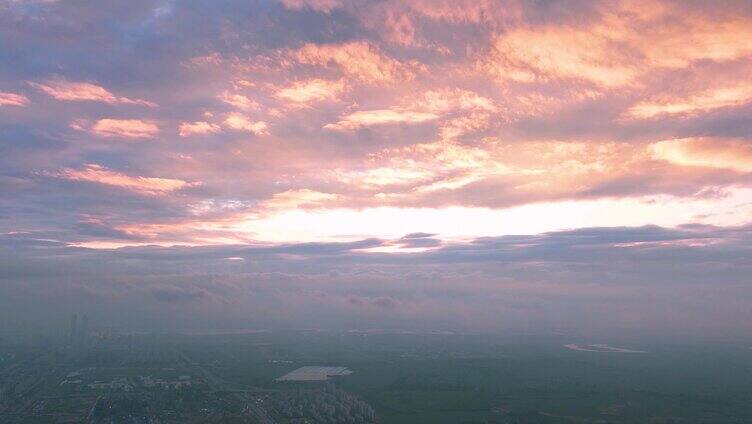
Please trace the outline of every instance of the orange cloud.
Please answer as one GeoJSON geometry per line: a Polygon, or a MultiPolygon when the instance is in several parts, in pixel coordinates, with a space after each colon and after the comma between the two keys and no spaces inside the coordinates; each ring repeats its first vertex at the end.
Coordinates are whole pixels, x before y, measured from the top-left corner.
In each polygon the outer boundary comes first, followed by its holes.
{"type": "Polygon", "coordinates": [[[355,183],[361,187],[367,189],[384,186],[404,184],[414,184],[418,182],[429,180],[436,175],[429,169],[422,169],[416,166],[410,167],[407,166],[403,167],[383,167],[354,171],[339,170],[334,172],[339,180],[349,184],[355,183]]]}
{"type": "Polygon", "coordinates": [[[242,114],[234,113],[230,113],[223,123],[228,127],[234,130],[250,132],[256,135],[269,135],[267,122],[261,121],[252,121],[242,114]]]}
{"type": "Polygon", "coordinates": [[[156,103],[140,99],[132,99],[115,95],[102,86],[88,82],[73,82],[62,79],[51,79],[41,83],[29,82],[29,85],[54,98],[61,101],[91,101],[102,102],[112,104],[129,104],[156,107],[156,103]]]}
{"type": "Polygon", "coordinates": [[[527,83],[561,78],[580,79],[606,86],[618,86],[630,83],[638,73],[630,63],[622,62],[622,53],[618,51],[614,40],[594,29],[562,27],[539,28],[524,28],[512,30],[495,38],[490,59],[483,64],[487,70],[499,79],[527,83]]]}
{"type": "MultiPolygon", "coordinates": [[[[476,112],[466,116],[461,116],[450,120],[442,124],[439,129],[439,135],[442,140],[452,140],[464,135],[484,130],[490,127],[492,120],[492,114],[485,112],[476,112]]],[[[497,116],[495,120],[497,121],[502,120],[497,116]]]]}
{"type": "Polygon", "coordinates": [[[5,92],[0,92],[0,106],[24,106],[29,105],[30,101],[25,95],[13,93],[5,92]]]}
{"type": "MultiPolygon", "coordinates": [[[[371,161],[391,171],[379,173],[395,177],[393,181],[388,179],[375,198],[382,202],[401,205],[452,204],[458,200],[453,193],[460,193],[461,204],[492,205],[506,205],[571,197],[602,181],[642,169],[650,159],[643,146],[634,146],[627,143],[582,143],[551,141],[506,143],[493,139],[488,139],[472,147],[450,139],[395,149],[387,149],[372,156],[371,161]]],[[[343,181],[350,182],[358,175],[339,170],[339,175],[350,178],[343,181]]],[[[360,175],[367,175],[367,171],[361,171],[360,175]]],[[[357,181],[366,188],[361,179],[357,181]]]]}
{"type": "Polygon", "coordinates": [[[197,184],[177,179],[146,177],[139,176],[134,177],[113,171],[96,164],[86,164],[83,168],[79,169],[67,168],[53,175],[55,177],[78,181],[84,181],[114,186],[144,194],[151,195],[160,195],[187,187],[193,186],[197,184]]]}
{"type": "Polygon", "coordinates": [[[104,137],[142,138],[154,138],[160,130],[155,122],[135,119],[111,119],[107,118],[98,120],[94,125],[88,127],[86,121],[75,121],[71,123],[71,127],[78,130],[88,131],[93,134],[104,137]]]}
{"type": "Polygon", "coordinates": [[[519,20],[523,11],[518,1],[505,1],[502,5],[494,0],[412,0],[406,3],[412,10],[432,20],[443,21],[455,24],[460,23],[472,23],[477,24],[481,23],[504,22],[519,20]]]}
{"type": "MultiPolygon", "coordinates": [[[[752,37],[752,22],[749,18],[733,17],[728,17],[723,21],[715,21],[700,15],[688,15],[673,25],[655,25],[656,32],[642,33],[635,29],[630,35],[636,49],[640,51],[647,57],[649,65],[671,68],[684,68],[694,61],[703,60],[710,60],[718,62],[730,61],[746,57],[752,54],[752,44],[748,42],[752,37]]],[[[679,13],[674,10],[669,13],[679,13]]]]}
{"type": "Polygon", "coordinates": [[[416,28],[414,23],[406,14],[387,10],[385,16],[377,22],[369,22],[370,25],[377,28],[383,28],[385,38],[395,43],[408,46],[421,44],[416,42],[416,28]]]}
{"type": "MultiPolygon", "coordinates": [[[[205,218],[197,217],[192,217],[188,219],[176,219],[158,223],[140,223],[120,225],[115,228],[137,238],[150,240],[148,244],[177,245],[238,244],[255,242],[252,232],[245,228],[248,222],[258,217],[258,214],[242,213],[231,213],[225,215],[205,218]]],[[[128,243],[132,245],[139,243],[128,243]]]]}
{"type": "Polygon", "coordinates": [[[245,96],[240,94],[232,93],[226,91],[217,96],[220,100],[237,108],[244,110],[257,110],[261,107],[257,102],[245,96]]]}
{"type": "Polygon", "coordinates": [[[194,67],[211,66],[219,66],[224,62],[223,58],[218,52],[212,52],[206,55],[193,57],[183,63],[183,66],[189,67],[196,66],[194,67]]]}
{"type": "Polygon", "coordinates": [[[437,119],[439,116],[433,113],[397,110],[393,109],[382,109],[380,110],[359,111],[350,114],[344,117],[338,122],[325,125],[324,128],[332,130],[343,131],[354,130],[364,126],[380,125],[398,123],[421,123],[437,119]]]}
{"type": "Polygon", "coordinates": [[[338,199],[337,195],[329,193],[325,193],[307,189],[296,189],[274,194],[272,198],[264,202],[262,206],[267,209],[292,209],[317,207],[329,202],[338,199]]]}
{"type": "Polygon", "coordinates": [[[680,166],[689,166],[728,169],[740,172],[752,172],[752,147],[745,141],[711,138],[684,138],[660,141],[651,145],[650,150],[654,159],[667,161],[680,166]]]}
{"type": "Polygon", "coordinates": [[[182,122],[179,127],[179,134],[181,137],[185,137],[193,135],[203,135],[221,132],[221,128],[217,124],[210,123],[203,121],[196,121],[194,122],[182,122]]]}
{"type": "Polygon", "coordinates": [[[742,84],[728,87],[709,89],[686,97],[665,97],[661,99],[639,102],[628,109],[625,115],[630,118],[651,118],[666,115],[686,115],[720,108],[738,106],[748,103],[752,100],[752,84],[746,82],[742,84]]]}
{"type": "Polygon", "coordinates": [[[386,56],[370,44],[365,42],[348,42],[350,43],[318,45],[310,43],[295,51],[291,52],[291,56],[300,63],[305,64],[337,68],[347,76],[368,83],[379,83],[409,80],[415,77],[415,64],[406,65],[386,56]]]}
{"type": "Polygon", "coordinates": [[[490,112],[496,112],[498,109],[493,100],[471,91],[454,88],[449,89],[445,88],[443,89],[429,90],[419,99],[411,104],[411,108],[425,110],[437,113],[442,113],[455,110],[480,110],[490,112]]]}
{"type": "Polygon", "coordinates": [[[709,17],[690,14],[684,10],[664,4],[660,7],[649,7],[638,2],[623,2],[616,7],[604,6],[599,10],[601,19],[584,25],[551,25],[541,28],[520,27],[497,35],[488,55],[479,61],[481,67],[500,80],[526,83],[551,81],[564,79],[585,81],[600,86],[610,88],[633,84],[650,70],[683,68],[696,61],[707,60],[722,62],[739,59],[752,54],[752,45],[746,41],[752,38],[752,21],[738,18],[729,18],[723,21],[715,21],[709,17]]]}
{"type": "Polygon", "coordinates": [[[288,87],[279,90],[274,94],[278,98],[295,103],[305,104],[314,102],[330,100],[329,101],[337,100],[339,95],[344,91],[345,85],[343,81],[330,81],[318,79],[297,82],[288,87]]]}
{"type": "Polygon", "coordinates": [[[337,170],[334,174],[339,180],[349,184],[356,184],[366,190],[378,189],[382,190],[373,197],[379,201],[388,204],[411,204],[425,194],[442,190],[455,190],[477,181],[496,175],[510,175],[511,169],[493,157],[492,153],[483,148],[466,146],[450,141],[441,141],[432,143],[425,143],[397,149],[387,149],[372,156],[371,161],[378,163],[385,162],[386,166],[355,171],[337,170]]]}

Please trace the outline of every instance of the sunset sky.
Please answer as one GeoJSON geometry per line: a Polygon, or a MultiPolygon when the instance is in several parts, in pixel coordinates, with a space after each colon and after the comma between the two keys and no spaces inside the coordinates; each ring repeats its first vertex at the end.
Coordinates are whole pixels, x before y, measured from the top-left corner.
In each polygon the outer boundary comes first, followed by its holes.
{"type": "Polygon", "coordinates": [[[752,313],[752,219],[752,1],[581,1],[399,0],[118,1],[0,0],[0,297],[9,317],[31,308],[52,315],[82,308],[160,318],[177,327],[191,319],[225,325],[230,320],[292,325],[333,325],[347,320],[358,326],[405,325],[488,329],[580,325],[595,314],[604,317],[595,327],[748,329],[752,313]]]}

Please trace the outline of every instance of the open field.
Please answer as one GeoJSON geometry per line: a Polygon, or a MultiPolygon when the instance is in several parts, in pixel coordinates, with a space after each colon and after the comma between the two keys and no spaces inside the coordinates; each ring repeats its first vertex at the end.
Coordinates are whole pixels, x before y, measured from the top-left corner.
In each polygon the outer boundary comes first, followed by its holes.
{"type": "MultiPolygon", "coordinates": [[[[459,334],[410,334],[313,332],[273,333],[264,334],[192,337],[177,343],[197,358],[205,357],[216,374],[238,386],[262,387],[266,390],[308,390],[318,384],[331,384],[368,402],[374,409],[380,423],[540,423],[605,422],[609,423],[680,422],[719,423],[752,422],[752,395],[748,390],[752,378],[752,351],[746,342],[700,343],[644,339],[636,340],[614,340],[607,346],[618,349],[622,346],[650,352],[642,354],[599,354],[567,349],[562,346],[572,342],[565,336],[536,337],[459,334]],[[336,364],[351,370],[353,374],[327,382],[307,381],[274,381],[290,371],[312,364],[336,364]]],[[[590,349],[588,342],[577,341],[576,346],[590,349]]]]}

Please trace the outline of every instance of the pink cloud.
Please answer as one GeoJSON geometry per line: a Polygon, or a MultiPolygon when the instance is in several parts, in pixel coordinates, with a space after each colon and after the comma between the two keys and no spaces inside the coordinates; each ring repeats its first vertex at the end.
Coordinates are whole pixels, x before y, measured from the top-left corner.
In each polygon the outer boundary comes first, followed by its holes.
{"type": "Polygon", "coordinates": [[[715,22],[709,17],[691,14],[665,3],[639,2],[623,2],[614,7],[610,5],[601,7],[599,19],[583,24],[555,24],[542,27],[519,26],[495,35],[492,48],[478,60],[481,67],[502,82],[545,83],[562,80],[579,80],[607,88],[623,87],[636,84],[641,77],[652,70],[685,68],[695,61],[707,60],[722,62],[737,60],[752,54],[752,46],[747,42],[752,36],[752,21],[741,19],[731,19],[715,22]],[[650,32],[643,28],[654,28],[650,32]]]}
{"type": "Polygon", "coordinates": [[[291,209],[304,208],[319,207],[338,198],[335,194],[319,192],[314,190],[306,189],[297,189],[293,190],[288,190],[284,192],[274,194],[271,199],[263,202],[263,207],[267,209],[291,209]]]}
{"type": "Polygon", "coordinates": [[[241,94],[233,93],[226,91],[217,96],[220,100],[235,107],[239,109],[246,110],[257,110],[261,107],[257,102],[241,94]]]}
{"type": "Polygon", "coordinates": [[[752,148],[749,143],[741,140],[710,138],[686,138],[665,140],[652,144],[650,148],[653,158],[666,161],[681,166],[703,167],[729,169],[743,173],[752,172],[752,148]]]}
{"type": "Polygon", "coordinates": [[[29,85],[54,98],[61,101],[91,101],[102,102],[112,104],[129,104],[156,107],[156,103],[140,99],[133,99],[126,97],[117,96],[102,86],[89,82],[73,82],[62,79],[51,79],[41,83],[29,82],[29,85]]]}
{"type": "MultiPolygon", "coordinates": [[[[415,25],[408,15],[401,13],[395,13],[391,11],[386,11],[385,20],[379,22],[380,26],[384,29],[384,34],[385,38],[392,42],[399,44],[408,46],[413,45],[419,45],[421,44],[416,42],[416,34],[417,30],[415,25]]],[[[371,24],[375,26],[375,22],[371,24]]]]}
{"type": "Polygon", "coordinates": [[[31,102],[25,95],[21,94],[12,93],[6,92],[0,92],[0,106],[26,106],[31,102]]]}
{"type": "Polygon", "coordinates": [[[416,99],[412,99],[411,108],[425,110],[437,113],[443,113],[456,110],[475,110],[491,112],[496,112],[498,109],[494,100],[471,91],[457,88],[440,88],[438,89],[428,90],[423,96],[416,99]]]}
{"type": "Polygon", "coordinates": [[[178,179],[132,176],[113,171],[96,164],[87,164],[79,169],[67,168],[59,172],[51,175],[61,178],[78,181],[84,181],[107,185],[114,186],[148,195],[160,195],[191,186],[196,185],[196,183],[191,183],[178,179]]]}
{"type": "Polygon", "coordinates": [[[97,121],[90,127],[86,121],[75,121],[71,123],[71,127],[78,130],[87,131],[98,136],[105,137],[117,137],[138,139],[139,138],[153,138],[158,134],[159,130],[157,124],[151,121],[132,119],[115,119],[105,118],[97,121]]]}
{"type": "Polygon", "coordinates": [[[404,64],[383,54],[377,48],[366,42],[350,42],[342,44],[331,44],[319,45],[310,43],[291,53],[292,57],[300,63],[305,64],[336,68],[342,71],[348,77],[368,83],[380,83],[401,81],[413,79],[419,66],[414,63],[404,64]]]}
{"type": "Polygon", "coordinates": [[[420,123],[435,120],[440,117],[436,114],[427,112],[407,111],[391,109],[381,109],[379,110],[358,111],[345,116],[338,122],[325,125],[324,128],[332,130],[343,131],[355,130],[361,127],[377,125],[401,123],[409,123],[407,124],[420,123]]]}
{"type": "Polygon", "coordinates": [[[451,119],[443,123],[439,129],[439,135],[442,140],[452,140],[465,135],[470,134],[490,128],[494,120],[499,120],[499,117],[495,117],[490,113],[484,111],[480,112],[476,112],[451,119]]]}
{"type": "Polygon", "coordinates": [[[221,65],[223,62],[223,58],[218,52],[212,52],[206,55],[193,57],[183,63],[184,66],[189,67],[217,66],[221,65]]]}
{"type": "Polygon", "coordinates": [[[414,17],[410,14],[408,8],[403,5],[390,2],[375,3],[370,7],[359,11],[358,15],[363,25],[372,30],[376,31],[385,40],[396,44],[408,46],[423,46],[423,40],[418,40],[418,29],[416,26],[414,17]]]}
{"type": "Polygon", "coordinates": [[[602,181],[632,172],[644,172],[649,170],[650,155],[643,146],[613,143],[583,143],[548,141],[532,142],[504,142],[492,139],[476,146],[470,146],[451,140],[444,140],[380,152],[372,156],[373,165],[379,164],[378,173],[366,169],[356,174],[339,171],[349,184],[361,184],[366,189],[370,186],[384,186],[376,196],[380,201],[389,204],[427,205],[436,202],[440,204],[465,204],[476,201],[481,205],[507,205],[566,198],[602,181]]]}
{"type": "Polygon", "coordinates": [[[413,184],[424,181],[428,181],[436,175],[430,168],[423,168],[419,165],[415,166],[389,167],[370,168],[362,170],[338,171],[337,174],[338,179],[349,184],[356,184],[365,189],[393,185],[398,185],[413,184]]]}
{"type": "Polygon", "coordinates": [[[217,124],[210,123],[203,121],[196,121],[194,122],[182,122],[179,127],[179,135],[182,137],[187,137],[193,135],[204,135],[221,132],[221,128],[217,124]]]}
{"type": "Polygon", "coordinates": [[[252,121],[242,114],[234,113],[230,113],[224,122],[224,125],[234,130],[250,132],[256,135],[268,135],[268,124],[263,121],[252,121]]]}
{"type": "Polygon", "coordinates": [[[344,91],[345,85],[343,81],[330,81],[318,79],[311,79],[313,80],[300,81],[279,90],[274,94],[277,98],[294,103],[305,104],[322,101],[332,101],[337,100],[339,95],[344,91]]]}
{"type": "Polygon", "coordinates": [[[482,59],[484,68],[501,80],[527,83],[542,82],[558,79],[579,79],[606,86],[618,86],[631,83],[639,73],[632,63],[623,61],[623,56],[617,49],[607,28],[586,28],[551,27],[547,28],[520,28],[501,34],[495,38],[490,56],[482,59]]]}
{"type": "Polygon", "coordinates": [[[405,3],[415,12],[432,20],[443,21],[454,24],[463,23],[475,23],[473,24],[512,22],[520,19],[523,11],[519,2],[515,1],[506,1],[502,4],[494,0],[412,0],[405,3]]]}
{"type": "Polygon", "coordinates": [[[341,0],[281,0],[281,3],[287,8],[293,10],[300,10],[308,8],[309,9],[320,12],[329,13],[335,9],[341,8],[343,4],[341,0]]]}
{"type": "Polygon", "coordinates": [[[653,99],[639,102],[628,109],[624,115],[629,118],[643,119],[671,115],[689,115],[721,108],[740,106],[752,101],[752,83],[746,82],[725,87],[713,88],[684,96],[657,96],[653,99]]]}

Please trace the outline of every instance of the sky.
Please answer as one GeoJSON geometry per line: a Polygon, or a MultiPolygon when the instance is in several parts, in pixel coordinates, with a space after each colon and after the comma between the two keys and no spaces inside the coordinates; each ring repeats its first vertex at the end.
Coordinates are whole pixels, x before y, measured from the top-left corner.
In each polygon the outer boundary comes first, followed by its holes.
{"type": "Polygon", "coordinates": [[[183,327],[405,327],[495,331],[531,331],[735,333],[752,330],[752,11],[751,1],[343,0],[134,0],[128,1],[0,0],[0,307],[5,323],[54,322],[74,311],[86,311],[107,325],[183,327]]]}

